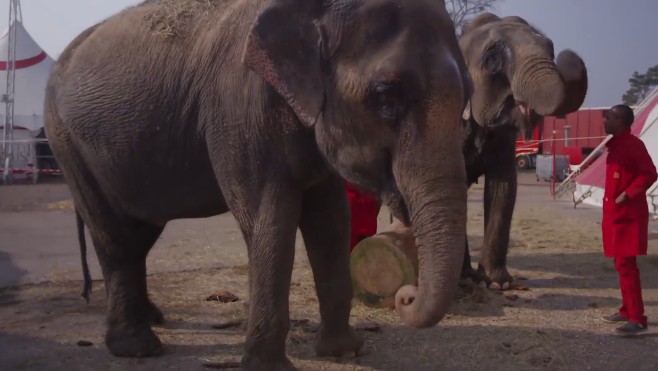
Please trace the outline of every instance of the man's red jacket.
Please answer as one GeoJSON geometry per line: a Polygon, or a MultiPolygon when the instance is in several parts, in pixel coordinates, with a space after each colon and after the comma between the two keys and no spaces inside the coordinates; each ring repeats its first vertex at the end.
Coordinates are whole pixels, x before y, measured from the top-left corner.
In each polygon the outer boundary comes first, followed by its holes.
{"type": "Polygon", "coordinates": [[[646,255],[648,241],[648,206],[645,193],[658,178],[655,166],[643,142],[628,130],[612,138],[606,145],[608,149],[606,164],[606,176],[603,206],[602,229],[604,253],[608,257],[628,257],[642,255],[646,255]],[[626,193],[628,199],[616,205],[615,201],[622,192],[626,193]]]}
{"type": "Polygon", "coordinates": [[[377,231],[377,218],[379,210],[379,206],[377,198],[365,192],[352,184],[345,182],[351,213],[351,226],[350,251],[364,238],[374,235],[377,231]]]}

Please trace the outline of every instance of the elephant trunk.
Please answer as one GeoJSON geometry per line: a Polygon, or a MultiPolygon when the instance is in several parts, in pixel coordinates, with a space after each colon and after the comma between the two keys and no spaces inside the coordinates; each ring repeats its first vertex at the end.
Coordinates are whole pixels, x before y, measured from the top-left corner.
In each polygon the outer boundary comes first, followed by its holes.
{"type": "Polygon", "coordinates": [[[403,150],[403,156],[395,159],[394,172],[398,186],[404,198],[415,233],[419,264],[418,286],[402,286],[396,294],[395,303],[396,309],[403,323],[416,328],[430,327],[438,323],[446,313],[454,297],[458,284],[464,252],[466,229],[466,209],[467,193],[465,167],[461,149],[459,126],[459,109],[461,102],[452,102],[456,104],[450,108],[451,102],[443,100],[435,103],[434,112],[427,115],[430,119],[419,125],[409,125],[413,130],[422,132],[405,133],[410,142],[414,142],[414,138],[423,138],[403,150]]]}
{"type": "Polygon", "coordinates": [[[543,116],[558,116],[573,112],[580,108],[586,96],[588,83],[587,73],[585,65],[581,58],[574,51],[566,50],[559,53],[556,64],[547,56],[527,57],[518,58],[525,61],[515,72],[512,79],[512,89],[516,98],[520,102],[522,113],[526,108],[530,109],[543,116]]]}

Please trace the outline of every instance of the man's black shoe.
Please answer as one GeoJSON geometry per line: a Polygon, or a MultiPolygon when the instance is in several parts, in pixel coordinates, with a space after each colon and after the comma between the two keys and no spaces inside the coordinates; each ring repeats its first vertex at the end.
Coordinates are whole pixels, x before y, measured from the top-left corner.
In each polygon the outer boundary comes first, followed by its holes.
{"type": "Polygon", "coordinates": [[[647,325],[643,325],[638,323],[629,321],[625,324],[621,326],[617,327],[616,331],[619,335],[626,336],[631,336],[636,335],[640,333],[646,332],[648,327],[647,325]]]}
{"type": "Polygon", "coordinates": [[[617,311],[616,313],[606,316],[601,317],[602,320],[608,323],[614,323],[627,322],[628,318],[621,316],[617,311]]]}

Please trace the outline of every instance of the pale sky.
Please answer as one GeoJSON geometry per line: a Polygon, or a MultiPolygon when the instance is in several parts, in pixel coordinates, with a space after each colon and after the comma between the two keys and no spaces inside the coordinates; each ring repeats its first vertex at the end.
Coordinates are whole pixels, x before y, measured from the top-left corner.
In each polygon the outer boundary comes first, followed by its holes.
{"type": "MultiPolygon", "coordinates": [[[[521,16],[552,38],[557,52],[566,48],[574,49],[584,59],[589,71],[590,88],[584,106],[609,106],[619,103],[622,95],[628,88],[628,79],[634,71],[645,72],[648,67],[658,64],[658,0],[500,0],[494,12],[500,16],[515,15],[521,16]]],[[[56,58],[70,41],[86,28],[126,7],[138,4],[142,0],[22,0],[24,26],[36,41],[51,57],[56,58]]],[[[0,30],[6,30],[8,19],[8,1],[2,1],[0,7],[0,30]]]]}

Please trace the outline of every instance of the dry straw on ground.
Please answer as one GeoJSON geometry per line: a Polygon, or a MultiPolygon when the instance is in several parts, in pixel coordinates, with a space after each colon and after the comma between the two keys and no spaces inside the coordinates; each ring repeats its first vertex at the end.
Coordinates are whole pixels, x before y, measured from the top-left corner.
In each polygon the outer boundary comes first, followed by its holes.
{"type": "Polygon", "coordinates": [[[141,5],[154,5],[153,10],[147,13],[146,18],[150,29],[155,33],[167,37],[171,37],[182,38],[194,28],[194,21],[208,14],[217,7],[221,0],[147,0],[141,5]]]}

